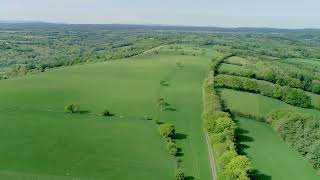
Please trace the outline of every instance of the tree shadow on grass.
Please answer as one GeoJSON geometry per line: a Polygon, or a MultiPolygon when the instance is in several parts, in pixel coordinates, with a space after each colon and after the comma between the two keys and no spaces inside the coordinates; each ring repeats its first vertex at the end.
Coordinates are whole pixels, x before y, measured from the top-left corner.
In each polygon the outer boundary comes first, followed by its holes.
{"type": "Polygon", "coordinates": [[[78,112],[81,114],[89,114],[91,112],[87,110],[82,110],[78,112]]]}
{"type": "Polygon", "coordinates": [[[239,154],[244,155],[246,155],[245,150],[249,148],[250,146],[244,143],[249,142],[253,142],[254,140],[253,138],[245,134],[248,134],[249,132],[248,130],[244,130],[244,129],[239,128],[237,129],[236,130],[236,146],[239,154]]]}
{"type": "Polygon", "coordinates": [[[185,138],[189,137],[185,134],[179,133],[175,133],[173,138],[177,140],[187,139],[185,138]]]}
{"type": "Polygon", "coordinates": [[[236,138],[238,138],[240,142],[252,142],[255,140],[251,137],[246,135],[240,134],[236,136],[238,137],[236,138]]]}
{"type": "Polygon", "coordinates": [[[184,155],[183,151],[182,153],[182,148],[178,148],[178,150],[176,154],[176,157],[180,157],[184,155]]]}
{"type": "Polygon", "coordinates": [[[251,147],[249,146],[248,145],[239,143],[238,145],[237,143],[237,150],[238,154],[242,155],[246,155],[245,150],[251,147]]]}
{"type": "Polygon", "coordinates": [[[251,176],[251,179],[256,180],[272,180],[272,177],[268,175],[262,173],[255,169],[254,171],[253,169],[253,171],[250,176],[251,176]]]}
{"type": "Polygon", "coordinates": [[[169,111],[177,111],[177,109],[172,107],[168,107],[164,110],[169,111]]]}
{"type": "Polygon", "coordinates": [[[186,175],[185,180],[193,180],[196,179],[192,176],[187,176],[186,175]]]}

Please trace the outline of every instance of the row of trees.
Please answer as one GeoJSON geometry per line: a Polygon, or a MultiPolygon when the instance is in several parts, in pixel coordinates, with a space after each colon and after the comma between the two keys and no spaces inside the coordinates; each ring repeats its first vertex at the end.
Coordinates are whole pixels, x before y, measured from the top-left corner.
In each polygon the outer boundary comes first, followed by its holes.
{"type": "Polygon", "coordinates": [[[218,68],[222,62],[223,62],[227,59],[233,56],[233,54],[229,53],[227,54],[225,56],[225,54],[221,56],[217,57],[211,59],[211,69],[215,70],[214,71],[218,70],[218,68]]]}
{"type": "MultiPolygon", "coordinates": [[[[175,137],[175,133],[176,131],[174,125],[169,123],[165,123],[167,124],[160,124],[159,127],[159,134],[166,140],[167,144],[167,149],[170,154],[171,155],[175,157],[178,155],[178,148],[176,143],[174,139],[175,137]]],[[[177,161],[176,178],[178,180],[184,180],[185,178],[184,172],[182,168],[180,166],[178,162],[177,161]]]]}
{"type": "Polygon", "coordinates": [[[275,111],[269,116],[268,120],[271,124],[275,130],[281,137],[285,141],[288,143],[306,159],[310,162],[315,169],[320,169],[320,135],[319,131],[320,125],[320,121],[319,117],[316,117],[312,115],[299,113],[294,111],[275,111]]]}
{"type": "Polygon", "coordinates": [[[292,105],[306,108],[311,107],[311,97],[307,95],[307,93],[299,89],[292,88],[287,86],[281,86],[276,84],[276,85],[265,81],[261,81],[253,79],[235,76],[229,75],[221,74],[215,77],[215,85],[216,87],[225,88],[229,88],[242,91],[246,91],[254,93],[262,94],[262,95],[278,99],[292,105]]]}
{"type": "Polygon", "coordinates": [[[236,152],[236,147],[234,142],[235,136],[236,125],[233,121],[228,113],[222,111],[222,107],[220,104],[219,97],[215,94],[214,90],[213,79],[214,72],[210,72],[208,78],[205,82],[204,87],[204,109],[203,113],[204,127],[210,138],[214,152],[217,167],[218,166],[219,171],[218,174],[218,180],[250,180],[249,175],[252,170],[251,162],[246,156],[240,155],[236,152]]]}
{"type": "MultiPolygon", "coordinates": [[[[70,104],[66,106],[65,105],[65,109],[64,107],[65,112],[74,114],[75,113],[81,113],[80,105],[78,104],[70,104]]],[[[107,109],[105,109],[101,114],[101,116],[105,116],[105,117],[109,116],[113,116],[113,114],[107,109]]]]}
{"type": "MultiPolygon", "coordinates": [[[[219,73],[227,74],[245,77],[268,81],[277,84],[284,86],[289,86],[289,87],[302,89],[307,91],[319,94],[320,92],[320,82],[309,72],[304,72],[303,70],[299,70],[295,68],[290,65],[285,65],[273,62],[265,62],[260,61],[250,64],[243,64],[243,65],[233,69],[229,69],[219,68],[219,73]]],[[[235,64],[230,62],[226,63],[235,64]]]]}

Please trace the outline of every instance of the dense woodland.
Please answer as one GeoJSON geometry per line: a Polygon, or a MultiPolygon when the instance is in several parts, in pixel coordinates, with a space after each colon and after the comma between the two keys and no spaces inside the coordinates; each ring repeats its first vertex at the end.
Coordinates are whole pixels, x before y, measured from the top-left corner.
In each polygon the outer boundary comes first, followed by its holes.
{"type": "MultiPolygon", "coordinates": [[[[300,86],[309,91],[319,92],[319,78],[314,78],[314,74],[319,75],[320,70],[316,67],[312,63],[320,60],[320,32],[315,30],[294,30],[260,29],[243,28],[235,29],[210,28],[146,26],[112,25],[70,25],[38,23],[27,23],[25,24],[0,24],[0,78],[3,79],[18,75],[23,75],[29,72],[36,71],[43,71],[47,68],[72,65],[78,63],[97,61],[107,61],[129,57],[138,55],[148,50],[162,45],[175,44],[195,44],[199,46],[215,46],[220,52],[240,55],[245,57],[249,56],[260,59],[273,61],[277,60],[282,63],[290,63],[294,66],[302,66],[311,71],[305,72],[291,72],[283,80],[276,77],[269,77],[270,72],[279,72],[271,66],[272,71],[267,71],[266,74],[259,78],[281,83],[281,81],[294,81],[292,87],[300,86]],[[285,61],[289,59],[307,59],[311,62],[302,64],[298,61],[285,61]]],[[[255,76],[254,70],[248,75],[255,76]]],[[[257,67],[262,64],[257,61],[257,67]]],[[[281,69],[281,63],[276,67],[280,67],[281,69]]]]}

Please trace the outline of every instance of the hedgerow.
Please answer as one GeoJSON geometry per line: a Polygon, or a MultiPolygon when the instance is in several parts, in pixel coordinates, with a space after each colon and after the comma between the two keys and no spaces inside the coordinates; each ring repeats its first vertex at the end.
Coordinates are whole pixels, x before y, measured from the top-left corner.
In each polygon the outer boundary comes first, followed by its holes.
{"type": "Polygon", "coordinates": [[[279,135],[285,141],[290,145],[297,151],[316,169],[320,169],[320,135],[319,131],[320,125],[320,121],[319,117],[307,114],[296,112],[294,111],[282,110],[280,111],[276,111],[270,114],[268,118],[268,122],[270,122],[272,126],[279,135]]]}
{"type": "Polygon", "coordinates": [[[216,58],[214,58],[210,61],[212,61],[211,65],[211,69],[215,70],[213,71],[215,72],[217,71],[219,66],[221,66],[219,65],[225,61],[223,60],[225,60],[235,55],[228,53],[227,55],[223,55],[223,56],[216,58]]]}
{"type": "Polygon", "coordinates": [[[237,180],[249,180],[249,174],[252,169],[250,161],[246,156],[242,156],[237,154],[235,144],[234,142],[235,138],[236,125],[228,113],[224,112],[222,107],[220,103],[219,97],[215,94],[214,89],[214,73],[215,72],[211,71],[208,77],[205,81],[203,89],[204,89],[204,108],[203,115],[204,127],[210,138],[211,144],[213,149],[217,167],[218,171],[218,180],[230,180],[228,179],[237,180]]]}
{"type": "Polygon", "coordinates": [[[250,64],[239,64],[227,61],[224,61],[224,63],[237,65],[240,67],[233,69],[225,69],[221,68],[217,70],[221,74],[226,74],[245,77],[258,79],[259,80],[263,80],[284,86],[289,86],[289,87],[302,89],[306,91],[315,93],[320,95],[320,83],[317,79],[315,75],[311,72],[299,69],[294,66],[286,64],[274,62],[262,61],[254,62],[250,64]]]}
{"type": "Polygon", "coordinates": [[[287,103],[295,106],[302,107],[306,108],[311,107],[311,97],[307,95],[307,93],[299,89],[292,88],[287,86],[282,86],[275,84],[270,83],[265,81],[261,81],[253,79],[235,76],[229,75],[221,74],[217,76],[214,78],[215,84],[216,87],[225,88],[229,88],[237,90],[244,91],[261,94],[263,95],[281,100],[287,103]]]}

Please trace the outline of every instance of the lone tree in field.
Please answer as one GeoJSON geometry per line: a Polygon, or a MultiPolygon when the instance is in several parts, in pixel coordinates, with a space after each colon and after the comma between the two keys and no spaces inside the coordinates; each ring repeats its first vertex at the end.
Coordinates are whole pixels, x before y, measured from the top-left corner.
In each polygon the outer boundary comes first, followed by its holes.
{"type": "Polygon", "coordinates": [[[161,80],[160,83],[162,86],[169,86],[169,83],[164,80],[161,80]]]}
{"type": "Polygon", "coordinates": [[[108,110],[107,109],[102,112],[102,116],[112,116],[112,113],[108,110]]]}
{"type": "Polygon", "coordinates": [[[160,109],[160,111],[163,111],[165,109],[166,101],[165,103],[165,99],[166,98],[162,97],[160,99],[159,97],[157,104],[160,109]]]}
{"type": "Polygon", "coordinates": [[[65,111],[71,113],[76,113],[80,112],[80,106],[77,104],[69,104],[71,105],[67,105],[65,108],[65,111]]]}
{"type": "Polygon", "coordinates": [[[162,137],[166,138],[170,137],[171,138],[173,137],[175,133],[175,129],[174,125],[170,124],[161,124],[159,127],[159,132],[162,137]]]}

